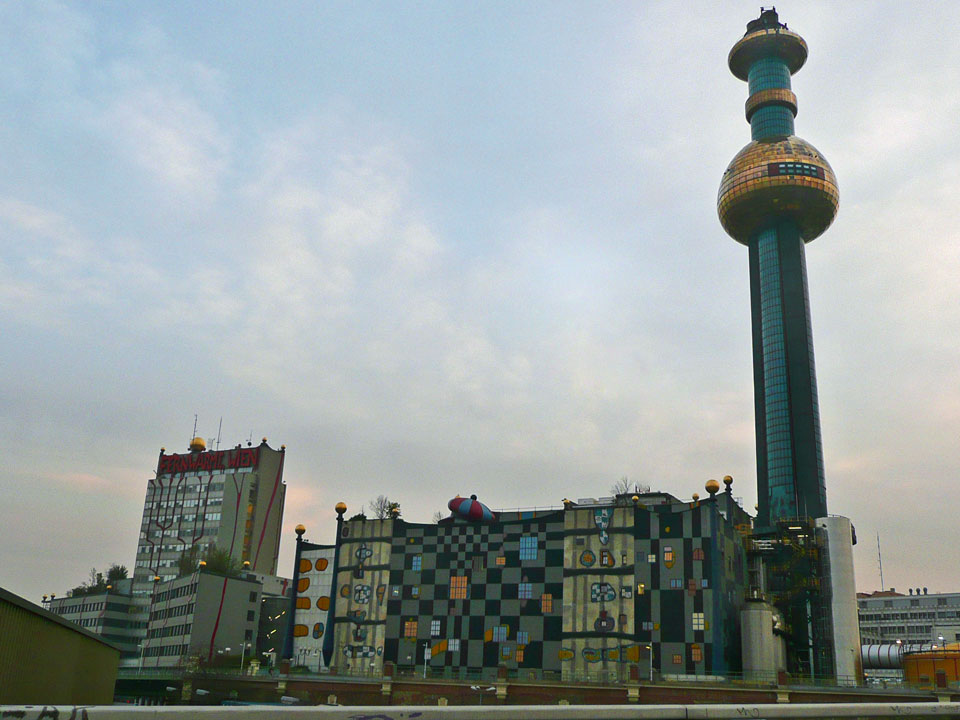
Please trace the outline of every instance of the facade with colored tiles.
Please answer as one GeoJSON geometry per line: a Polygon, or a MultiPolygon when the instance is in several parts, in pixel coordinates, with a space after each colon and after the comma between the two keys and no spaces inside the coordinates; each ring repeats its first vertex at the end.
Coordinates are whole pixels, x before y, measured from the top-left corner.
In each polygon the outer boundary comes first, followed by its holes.
{"type": "Polygon", "coordinates": [[[651,662],[661,674],[713,674],[739,670],[740,644],[738,615],[746,593],[746,561],[741,534],[751,521],[728,491],[701,501],[685,502],[663,493],[570,502],[555,510],[498,514],[494,522],[479,523],[451,517],[434,524],[409,523],[396,519],[338,521],[338,540],[332,547],[298,543],[296,615],[288,657],[309,667],[377,674],[389,663],[400,671],[427,668],[450,677],[493,677],[500,667],[529,678],[619,677],[646,676],[651,662]]]}

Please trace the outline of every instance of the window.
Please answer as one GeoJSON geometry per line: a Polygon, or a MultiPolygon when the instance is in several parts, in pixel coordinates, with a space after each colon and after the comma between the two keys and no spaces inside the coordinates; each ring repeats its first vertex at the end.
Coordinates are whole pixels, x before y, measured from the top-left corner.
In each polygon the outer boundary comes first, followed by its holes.
{"type": "Polygon", "coordinates": [[[678,578],[672,578],[669,585],[671,589],[682,589],[683,585],[682,579],[678,578]]]}
{"type": "Polygon", "coordinates": [[[515,658],[517,663],[521,663],[524,661],[525,649],[523,646],[518,646],[515,653],[515,658]]]}
{"type": "Polygon", "coordinates": [[[693,612],[692,615],[692,630],[704,630],[705,626],[704,613],[702,612],[693,612]]]}
{"type": "Polygon", "coordinates": [[[520,582],[518,589],[518,598],[522,600],[532,598],[532,583],[526,582],[520,582]]]}
{"type": "Polygon", "coordinates": [[[412,570],[417,572],[421,571],[422,565],[422,554],[417,554],[412,557],[412,570]]]}
{"type": "Polygon", "coordinates": [[[697,644],[693,644],[691,647],[691,658],[693,662],[703,662],[703,656],[701,647],[697,644]]]}
{"type": "Polygon", "coordinates": [[[674,654],[673,657],[673,664],[679,665],[683,664],[682,654],[674,654]]]}
{"type": "Polygon", "coordinates": [[[484,556],[479,554],[472,557],[472,569],[474,572],[478,572],[484,569],[484,556]]]}
{"type": "Polygon", "coordinates": [[[509,628],[505,625],[500,625],[492,628],[492,642],[504,642],[507,640],[509,628]]]}
{"type": "Polygon", "coordinates": [[[448,650],[452,652],[458,652],[460,649],[460,638],[454,639],[448,639],[448,650]]]}
{"type": "Polygon", "coordinates": [[[698,583],[696,579],[690,578],[687,583],[687,591],[694,594],[698,587],[698,583]]]}
{"type": "Polygon", "coordinates": [[[257,593],[255,592],[250,592],[249,597],[249,601],[252,602],[256,602],[257,597],[257,593]]]}
{"type": "Polygon", "coordinates": [[[704,561],[704,552],[702,548],[695,548],[692,553],[692,557],[694,561],[704,561]]]}
{"type": "Polygon", "coordinates": [[[452,576],[450,579],[450,599],[467,599],[467,576],[452,576]]]}
{"type": "Polygon", "coordinates": [[[506,559],[504,555],[498,555],[495,560],[495,564],[498,566],[505,566],[506,563],[506,559]]]}
{"type": "Polygon", "coordinates": [[[396,585],[391,587],[391,598],[397,598],[401,597],[401,586],[396,586],[396,585]]]}
{"type": "Polygon", "coordinates": [[[418,620],[407,620],[404,624],[404,638],[416,638],[418,630],[418,620]]]}
{"type": "Polygon", "coordinates": [[[674,552],[672,546],[664,546],[663,557],[665,563],[673,563],[675,559],[674,552]]]}
{"type": "Polygon", "coordinates": [[[552,613],[553,609],[553,598],[552,594],[544,593],[541,597],[541,609],[544,614],[552,613]]]}
{"type": "Polygon", "coordinates": [[[255,617],[255,611],[250,609],[247,613],[247,621],[250,622],[254,621],[255,617]]]}
{"type": "Polygon", "coordinates": [[[519,560],[536,560],[538,555],[538,541],[535,536],[525,535],[520,538],[519,560]]]}
{"type": "Polygon", "coordinates": [[[501,659],[510,659],[512,656],[512,648],[509,646],[503,646],[501,649],[501,659]]]}
{"type": "Polygon", "coordinates": [[[654,623],[651,621],[644,621],[641,626],[642,630],[647,631],[652,631],[654,628],[654,623]]]}
{"type": "Polygon", "coordinates": [[[411,586],[411,597],[415,599],[419,598],[420,594],[420,587],[417,585],[413,585],[415,586],[411,586]]]}
{"type": "Polygon", "coordinates": [[[517,641],[518,645],[525,645],[529,643],[529,631],[519,631],[517,634],[517,641]]]}
{"type": "Polygon", "coordinates": [[[657,559],[656,555],[651,553],[647,557],[648,563],[656,563],[657,559]]]}
{"type": "Polygon", "coordinates": [[[439,637],[441,632],[441,619],[432,619],[431,622],[431,637],[439,637]]]}
{"type": "Polygon", "coordinates": [[[700,587],[703,588],[707,588],[709,587],[708,578],[704,578],[700,580],[700,587]]]}

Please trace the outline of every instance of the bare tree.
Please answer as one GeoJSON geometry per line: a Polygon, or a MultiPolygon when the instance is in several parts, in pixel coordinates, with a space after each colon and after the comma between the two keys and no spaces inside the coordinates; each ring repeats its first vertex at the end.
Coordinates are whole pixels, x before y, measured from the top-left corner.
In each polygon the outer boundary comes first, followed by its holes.
{"type": "Polygon", "coordinates": [[[400,515],[400,506],[399,502],[391,501],[386,495],[380,495],[375,499],[370,502],[372,514],[378,519],[385,519],[394,517],[400,515]]]}
{"type": "Polygon", "coordinates": [[[436,511],[432,517],[433,522],[436,524],[448,516],[440,511],[436,511]]]}
{"type": "Polygon", "coordinates": [[[614,483],[610,491],[614,495],[618,495],[631,493],[640,494],[650,492],[650,485],[637,483],[632,481],[626,476],[622,476],[619,480],[614,483]]]}

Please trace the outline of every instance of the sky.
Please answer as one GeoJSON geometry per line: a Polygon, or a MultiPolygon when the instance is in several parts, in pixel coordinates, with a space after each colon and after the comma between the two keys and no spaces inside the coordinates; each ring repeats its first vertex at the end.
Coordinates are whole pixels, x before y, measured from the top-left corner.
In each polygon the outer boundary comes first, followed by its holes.
{"type": "MultiPolygon", "coordinates": [[[[313,542],[332,542],[336,502],[358,512],[380,493],[400,502],[404,519],[426,522],[455,495],[475,493],[492,508],[556,506],[565,497],[603,497],[621,476],[686,499],[727,473],[747,509],[757,503],[747,250],[723,233],[714,208],[721,174],[750,136],[742,111],[748,87],[728,72],[725,58],[759,5],[740,2],[462,2],[2,3],[0,11],[0,586],[31,599],[65,591],[115,561],[132,568],[145,489],[160,450],[185,452],[197,417],[198,434],[230,447],[249,438],[286,446],[286,503],[279,573],[292,573],[294,526],[302,522],[313,542]]],[[[800,104],[796,131],[825,154],[839,177],[839,218],[807,251],[829,511],[853,518],[858,590],[879,590],[877,536],[881,543],[885,587],[960,591],[955,524],[960,441],[960,46],[946,29],[960,25],[960,5],[845,2],[780,4],[781,19],[807,39],[811,57],[792,82],[800,104]]]]}

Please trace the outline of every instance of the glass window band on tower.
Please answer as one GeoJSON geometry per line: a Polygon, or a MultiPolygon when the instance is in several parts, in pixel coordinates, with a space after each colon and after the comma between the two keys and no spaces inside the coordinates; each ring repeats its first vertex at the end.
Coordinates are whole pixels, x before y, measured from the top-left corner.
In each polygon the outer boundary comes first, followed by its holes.
{"type": "MultiPolygon", "coordinates": [[[[794,120],[795,110],[780,104],[767,104],[754,111],[749,118],[752,140],[759,140],[776,137],[786,137],[794,134],[794,120]]],[[[748,75],[749,92],[751,96],[766,90],[777,89],[791,90],[790,72],[785,62],[777,57],[767,57],[756,60],[750,67],[748,75]]]]}

